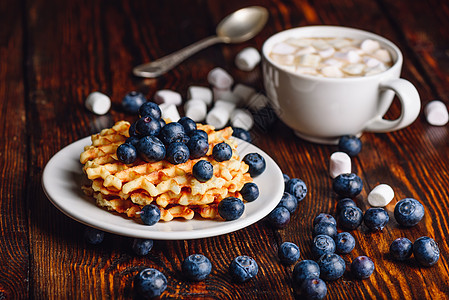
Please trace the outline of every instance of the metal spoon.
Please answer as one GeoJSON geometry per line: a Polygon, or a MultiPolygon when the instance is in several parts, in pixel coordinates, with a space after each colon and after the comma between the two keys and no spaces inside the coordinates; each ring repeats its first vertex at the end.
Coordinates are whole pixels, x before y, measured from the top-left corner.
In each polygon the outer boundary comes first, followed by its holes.
{"type": "Polygon", "coordinates": [[[252,6],[238,10],[224,18],[218,25],[216,29],[216,35],[208,37],[182,49],[152,62],[140,65],[133,69],[134,75],[142,77],[152,78],[160,76],[170,70],[184,60],[199,51],[207,47],[217,43],[237,43],[246,41],[257,35],[264,26],[268,19],[268,10],[259,6],[252,6]]]}

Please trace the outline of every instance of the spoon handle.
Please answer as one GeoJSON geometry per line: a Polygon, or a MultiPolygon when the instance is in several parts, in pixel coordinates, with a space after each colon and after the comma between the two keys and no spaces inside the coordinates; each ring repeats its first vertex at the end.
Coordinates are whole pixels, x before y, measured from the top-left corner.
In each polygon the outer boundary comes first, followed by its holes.
{"type": "Polygon", "coordinates": [[[182,49],[149,63],[144,64],[137,66],[133,69],[133,74],[140,77],[153,78],[157,77],[167,72],[190,56],[203,49],[210,46],[220,42],[226,42],[223,38],[216,36],[210,36],[192,44],[182,49]]]}

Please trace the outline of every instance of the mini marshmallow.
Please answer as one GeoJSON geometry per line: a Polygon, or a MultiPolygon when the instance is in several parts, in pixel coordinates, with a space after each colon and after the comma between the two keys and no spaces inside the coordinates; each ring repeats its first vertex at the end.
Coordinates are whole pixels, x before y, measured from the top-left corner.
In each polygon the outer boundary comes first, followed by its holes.
{"type": "Polygon", "coordinates": [[[391,61],[391,57],[389,53],[386,49],[377,49],[372,55],[381,61],[385,63],[390,63],[391,61]]]}
{"type": "Polygon", "coordinates": [[[235,63],[238,68],[243,71],[250,71],[254,69],[259,63],[261,59],[260,53],[254,48],[252,47],[247,47],[242,50],[237,54],[235,59],[235,63]]]}
{"type": "Polygon", "coordinates": [[[317,75],[318,75],[318,73],[316,69],[311,67],[297,67],[295,71],[300,74],[317,75]]]}
{"type": "Polygon", "coordinates": [[[449,116],[447,108],[445,104],[441,101],[437,100],[433,100],[428,103],[425,107],[424,111],[427,122],[432,125],[437,126],[442,126],[447,124],[449,120],[449,116]]]}
{"type": "Polygon", "coordinates": [[[223,69],[219,67],[217,67],[213,69],[208,73],[207,78],[208,82],[213,86],[220,89],[229,89],[232,85],[234,81],[230,74],[223,69]]]}
{"type": "Polygon", "coordinates": [[[366,76],[373,75],[380,73],[388,69],[387,68],[384,63],[381,63],[376,66],[369,68],[367,68],[365,74],[366,76]]]}
{"type": "Polygon", "coordinates": [[[344,74],[340,69],[339,67],[335,66],[327,66],[321,69],[321,73],[326,77],[340,78],[344,76],[344,74]]]}
{"type": "Polygon", "coordinates": [[[212,103],[213,99],[213,95],[212,91],[208,87],[198,86],[190,86],[188,89],[188,99],[196,99],[204,101],[206,105],[210,105],[212,103]]]}
{"type": "Polygon", "coordinates": [[[329,43],[334,47],[338,49],[341,49],[347,47],[351,45],[351,42],[349,40],[341,38],[336,38],[338,39],[332,40],[329,43]]]}
{"type": "Polygon", "coordinates": [[[306,55],[301,55],[299,58],[299,65],[307,67],[314,67],[318,66],[319,62],[320,62],[321,58],[319,55],[313,54],[304,54],[306,55]]]}
{"type": "Polygon", "coordinates": [[[110,98],[106,95],[102,93],[98,92],[91,92],[87,97],[85,101],[85,107],[90,111],[98,115],[103,115],[107,113],[111,107],[111,102],[110,98]]]}
{"type": "Polygon", "coordinates": [[[276,54],[285,55],[289,54],[293,54],[296,50],[297,48],[293,46],[286,43],[279,43],[272,48],[271,53],[276,54]]]}
{"type": "Polygon", "coordinates": [[[235,109],[232,113],[230,119],[231,124],[233,127],[237,127],[242,128],[248,131],[252,128],[254,124],[254,120],[252,115],[248,110],[244,109],[235,109]]]}
{"type": "Polygon", "coordinates": [[[305,47],[301,49],[295,53],[296,56],[308,54],[315,53],[316,51],[316,49],[315,48],[311,46],[306,46],[308,47],[305,47]]]}
{"type": "Polygon", "coordinates": [[[181,95],[177,92],[171,90],[165,89],[164,90],[160,90],[155,93],[154,98],[154,102],[158,104],[166,103],[169,104],[173,104],[177,106],[182,104],[182,99],[181,95]]]}
{"type": "Polygon", "coordinates": [[[287,65],[293,65],[295,62],[295,55],[284,55],[274,54],[270,54],[270,58],[276,63],[284,66],[287,65]]]}
{"type": "Polygon", "coordinates": [[[368,56],[363,56],[363,61],[366,65],[368,67],[375,67],[380,64],[382,63],[382,62],[375,58],[368,56]]]}
{"type": "Polygon", "coordinates": [[[331,66],[335,66],[339,68],[343,66],[343,62],[339,60],[331,58],[328,59],[324,61],[323,60],[323,64],[331,66]]]}
{"type": "Polygon", "coordinates": [[[229,88],[225,89],[221,89],[214,87],[213,88],[213,98],[215,101],[220,100],[222,100],[222,98],[226,97],[227,94],[231,92],[231,90],[229,88]]]}
{"type": "Polygon", "coordinates": [[[175,122],[179,120],[180,118],[179,112],[178,111],[176,105],[173,104],[163,103],[159,105],[160,110],[161,108],[162,117],[165,121],[167,119],[173,122],[175,122]]]}
{"type": "Polygon", "coordinates": [[[303,48],[311,45],[313,41],[312,39],[300,38],[295,38],[290,37],[284,42],[292,45],[303,48]]]}
{"type": "Polygon", "coordinates": [[[199,99],[190,99],[184,104],[185,115],[193,120],[193,121],[198,122],[202,122],[206,118],[207,112],[207,106],[205,102],[199,99]]]}
{"type": "Polygon", "coordinates": [[[335,53],[335,49],[331,47],[329,48],[328,48],[321,50],[318,52],[321,57],[323,58],[327,58],[331,56],[335,53]]]}
{"type": "Polygon", "coordinates": [[[220,100],[222,100],[233,103],[238,106],[241,101],[241,99],[238,95],[234,94],[231,90],[229,90],[226,92],[221,94],[221,97],[217,99],[220,100]]]}
{"type": "Polygon", "coordinates": [[[233,91],[232,89],[233,94],[240,98],[242,102],[247,102],[248,99],[256,92],[255,89],[246,85],[238,83],[238,84],[235,85],[233,91]]]}
{"type": "Polygon", "coordinates": [[[330,157],[329,169],[329,173],[331,177],[332,178],[336,178],[338,175],[346,173],[351,173],[351,159],[347,153],[343,152],[334,152],[330,157]]]}
{"type": "Polygon", "coordinates": [[[360,64],[356,63],[354,64],[349,64],[342,68],[343,71],[348,74],[353,75],[358,75],[362,74],[363,70],[364,70],[365,66],[364,64],[360,64]]]}
{"type": "Polygon", "coordinates": [[[268,99],[265,95],[260,93],[253,94],[246,104],[248,108],[249,108],[256,111],[260,110],[265,107],[267,106],[269,100],[268,99]]]}
{"type": "Polygon", "coordinates": [[[394,197],[394,192],[392,188],[389,185],[385,184],[379,184],[369,193],[368,198],[368,202],[371,206],[378,207],[384,207],[391,202],[391,201],[394,197]]]}
{"type": "Polygon", "coordinates": [[[380,46],[379,42],[370,39],[366,39],[361,43],[360,47],[364,52],[368,53],[372,53],[380,48],[380,46]]]}
{"type": "Polygon", "coordinates": [[[334,57],[350,63],[355,63],[359,61],[360,60],[360,56],[356,51],[352,50],[345,52],[336,52],[334,55],[334,57]]]}
{"type": "Polygon", "coordinates": [[[220,129],[224,127],[228,122],[230,118],[231,113],[235,108],[235,104],[233,103],[221,100],[217,100],[219,101],[216,101],[214,106],[209,112],[206,117],[206,123],[213,126],[218,129],[220,129]]]}
{"type": "Polygon", "coordinates": [[[320,40],[315,40],[312,42],[312,46],[317,49],[322,50],[329,48],[329,43],[323,40],[319,39],[320,40]]]}

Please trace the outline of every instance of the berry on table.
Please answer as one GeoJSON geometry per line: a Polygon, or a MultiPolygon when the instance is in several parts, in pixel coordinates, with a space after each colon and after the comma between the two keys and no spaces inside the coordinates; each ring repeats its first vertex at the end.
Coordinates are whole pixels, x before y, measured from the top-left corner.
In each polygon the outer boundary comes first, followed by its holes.
{"type": "Polygon", "coordinates": [[[434,265],[438,260],[440,255],[440,251],[438,246],[436,242],[432,238],[424,236],[417,239],[413,244],[413,255],[420,265],[427,267],[434,265]]]}
{"type": "Polygon", "coordinates": [[[363,218],[364,223],[369,229],[374,230],[381,230],[385,227],[389,220],[389,216],[386,210],[382,208],[368,208],[370,209],[366,210],[363,218]]]}
{"type": "Polygon", "coordinates": [[[363,183],[360,177],[353,173],[344,173],[339,175],[333,179],[332,187],[335,192],[339,195],[343,197],[347,197],[351,198],[357,196],[361,192],[363,187],[363,183]]]}
{"type": "Polygon", "coordinates": [[[241,217],[245,209],[243,201],[241,199],[234,197],[225,197],[218,205],[218,213],[221,217],[227,221],[235,220],[241,217]]]}
{"type": "Polygon", "coordinates": [[[185,259],[182,264],[182,273],[189,279],[195,281],[199,281],[203,280],[210,274],[212,269],[212,265],[209,259],[205,256],[201,254],[192,254],[185,259]]]}
{"type": "Polygon", "coordinates": [[[339,200],[337,204],[337,216],[341,211],[342,209],[348,206],[357,207],[356,203],[350,198],[344,198],[340,200],[339,200]]]}
{"type": "Polygon", "coordinates": [[[316,235],[313,240],[311,251],[315,258],[318,258],[327,253],[334,253],[336,248],[335,242],[334,241],[330,236],[326,235],[316,235]]]}
{"type": "Polygon", "coordinates": [[[85,240],[89,243],[95,245],[97,245],[104,241],[104,232],[98,229],[91,227],[86,227],[85,229],[84,236],[85,240]]]}
{"type": "Polygon", "coordinates": [[[251,176],[253,178],[258,176],[264,172],[266,167],[266,163],[265,160],[260,154],[256,153],[249,153],[244,156],[243,161],[244,162],[249,166],[249,172],[251,176]]]}
{"type": "Polygon", "coordinates": [[[305,298],[306,299],[324,299],[327,293],[327,288],[326,284],[322,279],[318,278],[314,278],[312,279],[306,279],[301,286],[300,291],[301,296],[305,298]]]}
{"type": "Polygon", "coordinates": [[[248,182],[250,183],[245,183],[241,190],[240,189],[240,193],[245,201],[251,202],[256,200],[259,196],[259,190],[257,185],[253,182],[248,182]]]}
{"type": "Polygon", "coordinates": [[[140,211],[140,216],[143,223],[150,226],[155,224],[160,220],[161,214],[160,210],[157,206],[152,204],[148,204],[143,207],[141,213],[140,211]]]}
{"type": "Polygon", "coordinates": [[[138,255],[141,256],[147,255],[151,250],[153,246],[153,240],[149,239],[145,239],[135,238],[133,241],[132,246],[133,252],[138,255]]]}
{"type": "Polygon", "coordinates": [[[350,135],[345,135],[340,138],[338,143],[338,147],[340,151],[347,153],[351,157],[355,156],[361,152],[362,146],[361,140],[358,137],[350,135]]]}
{"type": "Polygon", "coordinates": [[[369,257],[365,256],[359,256],[352,261],[351,266],[351,271],[354,276],[359,279],[365,279],[371,276],[371,275],[374,271],[375,267],[374,263],[369,257]]]}
{"type": "Polygon", "coordinates": [[[193,166],[192,171],[193,176],[199,181],[201,182],[205,182],[209,180],[213,177],[213,166],[209,161],[205,160],[200,160],[193,166]]]}
{"type": "Polygon", "coordinates": [[[132,92],[127,93],[124,97],[121,104],[125,112],[132,114],[136,114],[139,112],[139,108],[145,103],[147,102],[145,96],[141,93],[134,91],[130,91],[132,92]]]}
{"type": "Polygon", "coordinates": [[[337,223],[335,219],[332,215],[324,213],[320,213],[314,218],[313,222],[313,226],[317,225],[318,223],[325,222],[330,223],[336,225],[337,225],[337,223]]]}
{"type": "Polygon", "coordinates": [[[297,207],[298,203],[295,197],[290,194],[286,192],[285,191],[277,207],[281,206],[285,207],[292,215],[294,213],[297,207]]]}
{"type": "Polygon", "coordinates": [[[325,280],[329,281],[331,280],[335,280],[341,277],[344,273],[346,268],[345,261],[338,255],[334,253],[326,253],[319,258],[318,263],[320,267],[320,277],[325,280]]]}
{"type": "Polygon", "coordinates": [[[253,278],[257,275],[258,271],[258,266],[255,260],[251,257],[245,255],[239,256],[234,259],[231,263],[229,269],[230,274],[234,281],[238,283],[242,283],[247,281],[253,278]]]}
{"type": "Polygon", "coordinates": [[[424,215],[424,207],[418,200],[411,198],[405,198],[396,203],[394,210],[394,216],[396,220],[399,224],[403,226],[410,227],[415,225],[420,222],[424,215]]]}
{"type": "Polygon", "coordinates": [[[277,207],[272,211],[268,214],[267,219],[268,223],[275,228],[280,229],[286,226],[290,221],[291,215],[287,208],[283,207],[284,206],[281,206],[277,207]]]}
{"type": "Polygon", "coordinates": [[[130,164],[134,162],[137,158],[137,150],[132,144],[124,143],[117,148],[116,153],[117,157],[119,161],[125,164],[130,164]]]}
{"type": "Polygon", "coordinates": [[[281,263],[290,265],[291,264],[295,263],[300,257],[300,252],[299,247],[295,244],[291,242],[283,242],[279,248],[278,252],[278,256],[281,262],[281,263]]]}
{"type": "Polygon", "coordinates": [[[320,268],[318,264],[314,261],[312,260],[302,260],[296,264],[293,270],[292,276],[293,282],[298,289],[306,279],[320,278],[320,268]]]}
{"type": "Polygon", "coordinates": [[[350,230],[356,229],[362,222],[363,218],[363,214],[360,208],[356,207],[348,206],[341,210],[338,217],[339,225],[344,228],[350,230]]]}
{"type": "Polygon", "coordinates": [[[335,224],[334,223],[324,222],[320,222],[313,226],[312,235],[314,237],[318,235],[327,235],[334,239],[337,235],[337,228],[335,224]]]}
{"type": "Polygon", "coordinates": [[[338,233],[335,239],[336,249],[336,253],[341,254],[347,254],[351,252],[354,249],[355,245],[355,240],[353,236],[348,232],[340,232],[342,233],[338,233]]]}
{"type": "Polygon", "coordinates": [[[159,271],[159,270],[151,268],[146,268],[139,272],[134,279],[134,285],[137,291],[138,295],[147,298],[151,298],[159,296],[164,292],[167,286],[167,280],[164,274],[159,271]]]}
{"type": "Polygon", "coordinates": [[[308,189],[304,181],[300,179],[296,178],[291,178],[293,179],[288,180],[287,185],[286,183],[285,191],[296,197],[297,201],[299,202],[303,200],[307,194],[308,189]]]}
{"type": "Polygon", "coordinates": [[[213,147],[212,154],[213,158],[217,161],[220,162],[226,161],[232,158],[232,149],[227,143],[223,142],[222,142],[217,144],[213,147]]]}
{"type": "Polygon", "coordinates": [[[404,237],[400,237],[393,241],[390,246],[390,254],[394,260],[403,261],[405,260],[411,256],[413,252],[413,244],[409,239],[404,237]]]}

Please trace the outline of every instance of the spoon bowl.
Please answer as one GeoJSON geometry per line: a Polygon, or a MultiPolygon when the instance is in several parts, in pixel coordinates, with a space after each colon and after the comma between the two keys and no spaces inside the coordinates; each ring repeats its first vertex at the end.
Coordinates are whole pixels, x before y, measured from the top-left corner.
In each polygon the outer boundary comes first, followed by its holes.
{"type": "Polygon", "coordinates": [[[149,63],[143,64],[136,67],[133,70],[134,75],[141,77],[152,78],[160,76],[170,70],[190,56],[207,47],[219,43],[238,43],[246,41],[250,39],[260,32],[265,25],[268,19],[268,11],[264,7],[256,6],[252,6],[238,10],[224,18],[217,26],[215,36],[208,37],[173,53],[149,63]]]}

